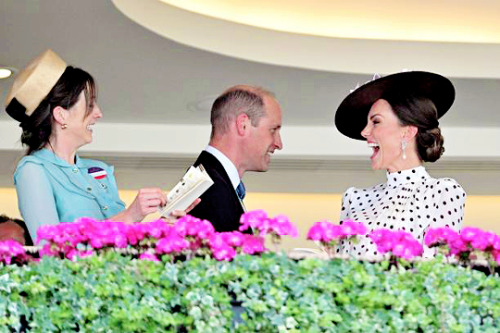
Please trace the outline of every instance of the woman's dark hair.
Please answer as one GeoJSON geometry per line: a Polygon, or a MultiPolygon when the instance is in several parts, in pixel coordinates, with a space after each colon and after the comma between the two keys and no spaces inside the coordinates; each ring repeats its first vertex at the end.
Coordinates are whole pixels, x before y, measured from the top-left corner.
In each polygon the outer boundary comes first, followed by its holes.
{"type": "Polygon", "coordinates": [[[381,98],[388,102],[402,125],[406,126],[410,125],[419,128],[416,137],[417,152],[421,160],[428,162],[433,162],[439,159],[445,150],[443,146],[444,140],[439,127],[439,122],[437,116],[437,111],[435,105],[430,99],[411,95],[410,93],[401,92],[397,93],[390,93],[386,94],[381,98]]]}
{"type": "Polygon", "coordinates": [[[27,155],[41,149],[48,143],[53,127],[53,119],[52,112],[55,107],[59,106],[68,109],[75,105],[78,100],[80,93],[84,90],[87,108],[86,116],[92,111],[89,107],[96,97],[96,89],[94,80],[90,74],[81,69],[70,66],[68,66],[55,85],[44,100],[39,105],[28,119],[20,124],[22,131],[21,140],[22,144],[27,146],[27,155]]]}

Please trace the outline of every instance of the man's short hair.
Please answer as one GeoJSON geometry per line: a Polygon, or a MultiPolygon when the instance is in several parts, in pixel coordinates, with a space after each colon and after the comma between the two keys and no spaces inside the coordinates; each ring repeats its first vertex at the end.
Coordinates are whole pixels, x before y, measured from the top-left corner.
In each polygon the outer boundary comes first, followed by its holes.
{"type": "Polygon", "coordinates": [[[4,214],[0,214],[0,224],[3,223],[11,221],[15,223],[21,227],[24,231],[25,245],[28,246],[34,246],[33,241],[29,233],[29,231],[24,221],[19,219],[9,217],[4,214]]]}
{"type": "Polygon", "coordinates": [[[214,101],[211,112],[212,137],[216,134],[218,135],[226,133],[229,127],[229,122],[241,113],[247,114],[253,127],[258,126],[259,121],[266,113],[263,97],[268,96],[274,98],[274,94],[260,87],[248,86],[234,86],[227,90],[214,101]]]}

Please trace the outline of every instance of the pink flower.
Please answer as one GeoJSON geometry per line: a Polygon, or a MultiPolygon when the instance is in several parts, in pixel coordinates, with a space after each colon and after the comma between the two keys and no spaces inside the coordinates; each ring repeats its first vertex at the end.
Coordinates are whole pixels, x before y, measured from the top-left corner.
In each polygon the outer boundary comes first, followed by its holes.
{"type": "Polygon", "coordinates": [[[379,229],[372,232],[369,236],[376,245],[378,251],[382,254],[390,252],[395,256],[409,260],[417,256],[421,256],[423,252],[423,246],[410,234],[403,231],[393,231],[386,229],[379,229]]]}
{"type": "Polygon", "coordinates": [[[247,212],[243,214],[240,219],[240,224],[239,231],[244,231],[250,228],[260,230],[267,230],[268,218],[267,213],[263,210],[252,210],[254,211],[247,212]]]}
{"type": "Polygon", "coordinates": [[[136,232],[136,237],[140,240],[146,237],[150,237],[158,239],[165,237],[169,232],[172,227],[162,220],[157,220],[152,222],[144,223],[140,223],[132,225],[133,230],[136,232]]]}
{"type": "Polygon", "coordinates": [[[341,234],[341,230],[340,226],[336,225],[326,221],[320,221],[322,222],[317,222],[310,228],[308,232],[307,239],[318,241],[324,243],[328,243],[332,241],[340,238],[341,234]]]}
{"type": "Polygon", "coordinates": [[[213,225],[207,220],[201,220],[190,215],[186,215],[180,219],[175,223],[174,228],[180,236],[190,236],[195,237],[199,239],[208,239],[215,231],[213,225]]]}
{"type": "Polygon", "coordinates": [[[450,249],[450,255],[459,255],[462,253],[470,250],[467,244],[461,239],[459,235],[457,237],[453,237],[449,239],[448,240],[448,245],[450,249]]]}
{"type": "Polygon", "coordinates": [[[71,259],[69,260],[74,260],[77,258],[85,258],[93,255],[93,253],[91,250],[83,251],[79,251],[75,249],[70,249],[66,254],[66,258],[71,259]]]}
{"type": "Polygon", "coordinates": [[[58,254],[58,252],[56,250],[52,249],[52,244],[48,243],[47,243],[43,245],[42,249],[39,250],[40,257],[41,256],[57,256],[58,254]]]}
{"type": "Polygon", "coordinates": [[[208,242],[208,243],[211,248],[215,248],[223,246],[227,246],[229,245],[225,237],[224,236],[225,233],[215,233],[209,237],[208,242]]]}
{"type": "Polygon", "coordinates": [[[309,230],[307,235],[307,239],[315,241],[323,241],[324,230],[326,226],[325,225],[329,222],[316,222],[309,230]]]}
{"type": "Polygon", "coordinates": [[[479,237],[476,238],[470,242],[470,244],[473,249],[482,251],[486,250],[489,246],[490,244],[488,238],[484,236],[486,236],[486,234],[484,234],[479,237]]]}
{"type": "Polygon", "coordinates": [[[491,247],[492,245],[493,250],[500,250],[500,236],[496,235],[495,236],[492,240],[491,243],[491,247]]]}
{"type": "Polygon", "coordinates": [[[139,256],[140,261],[141,260],[152,261],[156,262],[160,261],[155,255],[147,252],[143,253],[139,256]]]}
{"type": "Polygon", "coordinates": [[[57,227],[53,225],[43,225],[38,228],[37,233],[37,244],[42,240],[52,240],[52,239],[58,232],[57,227]]]}
{"type": "Polygon", "coordinates": [[[363,223],[350,220],[344,220],[341,225],[335,225],[329,222],[325,221],[317,222],[309,229],[307,239],[319,241],[328,246],[332,241],[337,241],[339,240],[366,234],[367,230],[363,223]]]}
{"type": "Polygon", "coordinates": [[[425,244],[430,247],[446,245],[449,247],[449,254],[452,255],[460,256],[464,253],[469,253],[475,250],[480,251],[489,252],[493,250],[497,247],[500,248],[500,240],[496,234],[490,232],[486,232],[478,228],[468,227],[463,228],[459,234],[447,227],[443,228],[429,229],[425,237],[425,244]]]}
{"type": "Polygon", "coordinates": [[[198,227],[197,237],[201,239],[208,239],[214,232],[215,234],[215,229],[212,224],[207,220],[205,219],[201,221],[198,227]]]}
{"type": "Polygon", "coordinates": [[[340,231],[343,236],[348,236],[365,235],[367,231],[367,229],[363,223],[354,221],[349,219],[342,221],[340,227],[340,231]]]}
{"type": "Polygon", "coordinates": [[[131,225],[126,231],[125,236],[127,238],[127,242],[131,245],[134,246],[138,244],[139,240],[139,238],[137,234],[137,229],[139,229],[140,228],[135,228],[135,225],[131,225]]]}
{"type": "Polygon", "coordinates": [[[269,224],[269,230],[265,230],[268,232],[272,232],[280,236],[287,236],[296,237],[298,236],[298,232],[296,227],[292,224],[287,216],[283,215],[277,215],[277,216],[273,218],[268,222],[269,224]]]}
{"type": "Polygon", "coordinates": [[[267,234],[271,234],[279,237],[287,235],[293,237],[297,237],[298,233],[297,228],[292,224],[287,216],[283,215],[278,215],[273,218],[268,217],[266,212],[262,210],[254,210],[243,214],[240,219],[240,224],[239,231],[244,231],[250,229],[254,232],[258,231],[258,235],[264,236],[267,234]]]}
{"type": "Polygon", "coordinates": [[[69,260],[73,260],[77,257],[78,251],[76,249],[73,249],[69,250],[66,254],[66,258],[71,259],[69,260]]]}
{"type": "Polygon", "coordinates": [[[496,261],[497,265],[500,265],[500,250],[493,250],[491,254],[492,254],[493,259],[496,261]]]}
{"type": "Polygon", "coordinates": [[[126,236],[122,234],[117,234],[113,236],[113,243],[114,247],[119,248],[126,248],[128,244],[126,236]]]}
{"type": "Polygon", "coordinates": [[[460,235],[463,241],[467,242],[468,243],[472,242],[475,239],[479,237],[482,237],[484,233],[481,229],[472,227],[466,227],[461,230],[460,235]]]}
{"type": "Polygon", "coordinates": [[[95,249],[99,249],[103,247],[103,244],[102,239],[98,238],[92,238],[90,241],[90,245],[95,249]]]}
{"type": "Polygon", "coordinates": [[[189,242],[175,232],[171,232],[168,236],[159,240],[156,244],[156,254],[162,254],[179,253],[188,248],[189,248],[189,242]]]}
{"type": "Polygon", "coordinates": [[[219,233],[227,244],[233,247],[241,247],[245,241],[245,237],[243,233],[236,231],[232,231],[234,232],[225,232],[219,233]]]}
{"type": "Polygon", "coordinates": [[[11,264],[12,261],[18,261],[25,262],[28,258],[26,253],[22,245],[16,241],[12,240],[7,240],[3,241],[0,241],[0,263],[3,263],[7,265],[11,264]]]}
{"type": "Polygon", "coordinates": [[[447,227],[443,227],[445,228],[429,228],[425,234],[424,240],[424,244],[429,247],[433,247],[443,245],[441,244],[446,244],[448,241],[449,236],[451,236],[450,233],[454,233],[454,231],[447,227]]]}
{"type": "Polygon", "coordinates": [[[236,252],[233,247],[226,245],[222,245],[222,246],[214,248],[212,248],[212,254],[216,260],[220,261],[230,261],[236,256],[236,252]]]}
{"type": "Polygon", "coordinates": [[[92,250],[88,250],[84,251],[80,251],[79,256],[80,258],[84,258],[92,256],[94,254],[92,250]]]}
{"type": "Polygon", "coordinates": [[[266,251],[266,249],[264,245],[264,239],[265,238],[251,235],[244,235],[245,238],[242,247],[242,252],[248,254],[254,254],[261,253],[266,251]]]}
{"type": "Polygon", "coordinates": [[[174,227],[175,231],[182,237],[196,234],[196,227],[195,225],[201,221],[201,220],[190,215],[186,215],[178,220],[175,224],[174,227]]]}

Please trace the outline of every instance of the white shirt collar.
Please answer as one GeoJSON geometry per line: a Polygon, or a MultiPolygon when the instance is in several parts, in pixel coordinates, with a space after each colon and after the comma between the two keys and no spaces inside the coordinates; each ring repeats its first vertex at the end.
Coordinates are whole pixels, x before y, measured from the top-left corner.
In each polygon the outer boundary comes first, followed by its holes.
{"type": "Polygon", "coordinates": [[[421,183],[427,180],[430,176],[426,171],[424,166],[419,166],[414,168],[406,170],[403,170],[391,173],[387,172],[387,184],[394,187],[410,183],[414,184],[417,183],[421,183]]]}
{"type": "Polygon", "coordinates": [[[230,179],[234,189],[238,186],[241,180],[240,179],[237,169],[231,160],[219,150],[209,145],[205,148],[205,151],[211,154],[221,163],[224,168],[230,179]]]}

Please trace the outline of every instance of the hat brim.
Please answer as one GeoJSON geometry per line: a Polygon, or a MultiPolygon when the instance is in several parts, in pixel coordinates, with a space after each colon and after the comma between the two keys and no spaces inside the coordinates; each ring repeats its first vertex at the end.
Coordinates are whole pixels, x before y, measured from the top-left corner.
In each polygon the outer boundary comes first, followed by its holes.
{"type": "Polygon", "coordinates": [[[412,96],[428,98],[435,104],[439,118],[447,112],[453,103],[455,98],[455,90],[450,80],[438,74],[428,72],[416,71],[410,72],[403,72],[386,76],[367,83],[358,88],[348,95],[342,102],[338,108],[335,115],[335,125],[340,132],[348,137],[359,140],[366,140],[361,136],[361,132],[367,124],[367,117],[370,109],[373,104],[387,93],[392,92],[406,92],[412,96]]]}
{"type": "Polygon", "coordinates": [[[12,85],[6,97],[5,106],[7,113],[16,120],[23,122],[29,118],[57,83],[67,68],[67,64],[53,51],[48,49],[34,59],[16,76],[12,85]]]}

